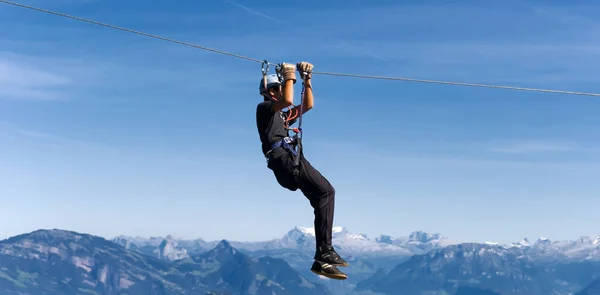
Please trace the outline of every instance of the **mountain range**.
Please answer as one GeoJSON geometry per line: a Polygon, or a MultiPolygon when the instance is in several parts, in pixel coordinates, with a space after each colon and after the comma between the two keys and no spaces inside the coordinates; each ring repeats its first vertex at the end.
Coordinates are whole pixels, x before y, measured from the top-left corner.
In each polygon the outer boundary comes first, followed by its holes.
{"type": "Polygon", "coordinates": [[[600,237],[583,237],[570,241],[552,241],[541,237],[532,243],[527,239],[506,245],[494,243],[455,243],[441,235],[417,231],[400,238],[382,235],[372,239],[362,234],[355,234],[342,227],[334,227],[334,245],[340,254],[350,262],[350,267],[342,269],[350,276],[346,281],[331,280],[312,274],[309,270],[314,252],[314,232],[311,228],[297,227],[292,229],[281,238],[261,242],[190,240],[179,239],[172,236],[148,238],[121,236],[110,239],[64,230],[39,230],[0,241],[0,290],[5,294],[268,294],[351,294],[355,295],[396,294],[460,295],[477,294],[505,295],[600,294],[600,237]]]}
{"type": "Polygon", "coordinates": [[[214,248],[200,254],[174,261],[166,261],[133,251],[100,237],[61,230],[39,230],[31,233],[16,236],[0,242],[0,289],[3,294],[174,294],[302,294],[332,294],[321,284],[311,283],[281,259],[266,257],[253,259],[235,249],[225,240],[219,242],[214,248]]]}

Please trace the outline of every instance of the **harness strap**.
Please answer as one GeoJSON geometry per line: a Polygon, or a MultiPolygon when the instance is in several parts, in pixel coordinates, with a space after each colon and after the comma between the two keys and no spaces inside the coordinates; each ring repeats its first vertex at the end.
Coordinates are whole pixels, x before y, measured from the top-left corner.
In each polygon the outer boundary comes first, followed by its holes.
{"type": "Polygon", "coordinates": [[[271,149],[265,154],[265,157],[268,158],[271,152],[277,148],[282,147],[287,150],[291,152],[294,156],[298,155],[296,151],[292,145],[295,145],[296,141],[296,137],[285,137],[281,140],[276,142],[271,145],[271,149]]]}
{"type": "MultiPolygon", "coordinates": [[[[301,100],[300,104],[298,130],[295,137],[297,142],[297,148],[296,155],[299,155],[302,154],[302,121],[303,109],[305,94],[305,78],[307,73],[303,73],[302,78],[302,83],[301,100]]],[[[295,158],[294,166],[295,168],[293,173],[296,177],[299,173],[299,162],[300,158],[301,157],[297,156],[295,158]]]]}

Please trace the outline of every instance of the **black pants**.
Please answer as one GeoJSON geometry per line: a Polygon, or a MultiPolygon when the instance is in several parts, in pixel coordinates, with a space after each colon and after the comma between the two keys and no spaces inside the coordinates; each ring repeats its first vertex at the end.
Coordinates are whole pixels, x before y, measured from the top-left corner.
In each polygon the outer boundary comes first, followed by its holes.
{"type": "Polygon", "coordinates": [[[298,156],[300,157],[299,166],[299,173],[296,177],[294,174],[294,164],[295,156],[281,146],[272,151],[268,159],[268,166],[273,172],[279,184],[283,187],[293,191],[300,189],[314,210],[314,224],[316,240],[316,248],[315,259],[319,255],[322,249],[324,250],[332,246],[332,229],[334,216],[335,194],[335,190],[327,179],[305,159],[302,151],[298,156]]]}

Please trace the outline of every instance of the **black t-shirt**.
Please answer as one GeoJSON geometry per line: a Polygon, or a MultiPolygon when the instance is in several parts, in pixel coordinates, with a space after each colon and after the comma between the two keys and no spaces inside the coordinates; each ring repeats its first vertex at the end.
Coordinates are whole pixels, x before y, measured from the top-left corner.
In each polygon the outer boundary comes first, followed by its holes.
{"type": "MultiPolygon", "coordinates": [[[[271,145],[276,142],[281,140],[285,137],[289,136],[289,131],[285,129],[284,122],[289,115],[289,111],[282,111],[274,112],[272,106],[273,108],[274,101],[265,101],[257,104],[256,119],[257,127],[260,139],[262,143],[262,150],[264,155],[271,149],[271,145]]],[[[296,119],[287,122],[291,125],[295,123],[296,119]]]]}

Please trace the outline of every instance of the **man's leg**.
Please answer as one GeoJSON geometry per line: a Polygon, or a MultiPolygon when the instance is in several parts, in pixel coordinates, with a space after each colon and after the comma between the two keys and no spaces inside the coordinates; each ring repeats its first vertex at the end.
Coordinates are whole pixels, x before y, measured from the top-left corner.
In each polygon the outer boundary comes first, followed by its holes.
{"type": "Polygon", "coordinates": [[[334,215],[335,199],[335,190],[328,180],[303,157],[300,160],[300,173],[298,181],[299,187],[314,209],[314,221],[316,244],[315,259],[319,261],[333,265],[348,266],[348,263],[341,258],[334,250],[332,244],[332,231],[334,215]]]}

